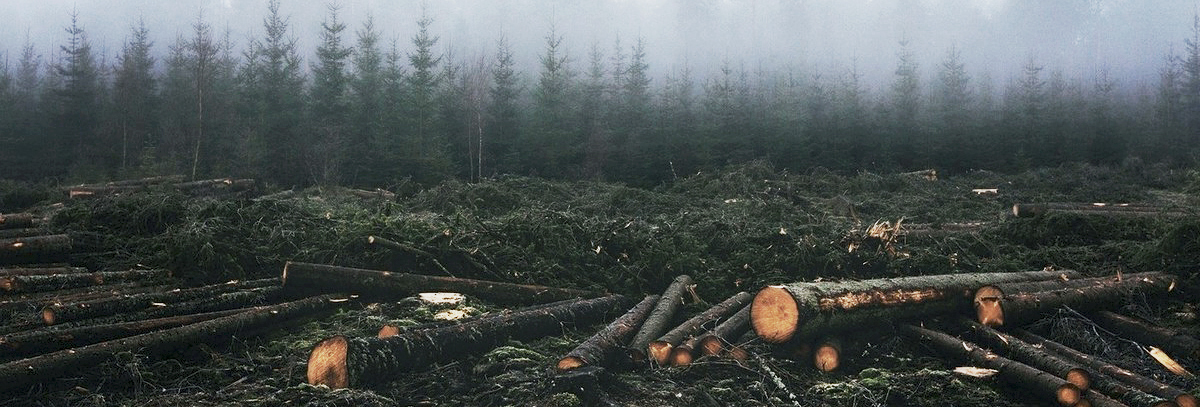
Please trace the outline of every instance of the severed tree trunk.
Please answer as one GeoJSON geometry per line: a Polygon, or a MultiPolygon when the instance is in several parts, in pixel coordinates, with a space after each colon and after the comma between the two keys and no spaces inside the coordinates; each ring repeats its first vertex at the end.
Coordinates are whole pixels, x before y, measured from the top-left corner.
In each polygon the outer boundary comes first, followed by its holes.
{"type": "Polygon", "coordinates": [[[389,191],[383,189],[377,188],[373,190],[366,190],[346,188],[345,191],[349,194],[360,198],[369,199],[381,199],[390,201],[395,199],[396,195],[389,191]]]}
{"type": "Polygon", "coordinates": [[[251,333],[287,320],[332,309],[347,301],[344,296],[331,294],[313,297],[287,303],[252,308],[240,313],[182,326],[55,352],[0,365],[0,392],[20,389],[79,371],[109,360],[118,352],[136,352],[142,354],[161,354],[202,343],[219,343],[227,341],[231,335],[242,333],[251,333]]]}
{"type": "Polygon", "coordinates": [[[1048,401],[1053,401],[1063,406],[1073,406],[1081,400],[1082,392],[1077,386],[1061,378],[1027,365],[997,355],[972,343],[961,340],[941,332],[906,324],[897,326],[899,331],[909,337],[931,344],[941,353],[957,356],[968,360],[978,366],[997,370],[1001,377],[1034,394],[1038,398],[1048,401]]]}
{"type": "Polygon", "coordinates": [[[110,272],[16,276],[0,277],[0,292],[7,293],[23,293],[51,291],[88,286],[92,286],[135,281],[150,281],[170,277],[170,271],[159,269],[151,270],[137,270],[110,272]]]}
{"type": "Polygon", "coordinates": [[[62,329],[55,327],[47,327],[11,334],[0,339],[0,356],[13,356],[43,353],[101,342],[204,321],[247,311],[247,308],[237,309],[117,323],[79,326],[62,329]]]}
{"type": "Polygon", "coordinates": [[[278,284],[279,279],[271,278],[267,279],[246,281],[232,281],[225,283],[185,289],[124,295],[115,297],[68,303],[62,303],[49,305],[42,309],[42,318],[46,325],[136,311],[152,307],[157,303],[179,303],[204,298],[209,298],[240,289],[259,288],[278,284]]]}
{"type": "Polygon", "coordinates": [[[1161,272],[1147,272],[1143,273],[1121,274],[1106,277],[1066,279],[1007,283],[983,286],[976,290],[973,299],[973,304],[977,318],[981,323],[990,326],[999,326],[1003,324],[1003,312],[1001,308],[1001,302],[1005,294],[1030,294],[1063,289],[1087,287],[1103,284],[1116,284],[1128,279],[1153,278],[1160,278],[1164,276],[1161,272]]]}
{"type": "Polygon", "coordinates": [[[1199,407],[1197,398],[1177,388],[1159,382],[1116,366],[1101,359],[1020,329],[1014,329],[1012,335],[1025,341],[1043,348],[1047,351],[1057,355],[1066,360],[1079,364],[1090,370],[1093,387],[1131,406],[1165,406],[1164,402],[1172,401],[1180,407],[1199,407]]]}
{"type": "Polygon", "coordinates": [[[587,298],[596,297],[598,293],[582,290],[479,280],[413,274],[294,262],[288,262],[283,269],[282,284],[288,288],[306,288],[324,291],[345,291],[380,298],[393,298],[406,296],[421,292],[456,292],[492,301],[511,304],[542,303],[580,297],[587,298]]]}
{"type": "Polygon", "coordinates": [[[264,287],[221,294],[211,298],[201,298],[189,301],[153,307],[145,310],[126,314],[118,314],[112,317],[126,321],[184,315],[248,307],[261,306],[272,302],[280,297],[283,290],[277,286],[272,287],[264,287]]]}
{"type": "Polygon", "coordinates": [[[1107,329],[1135,341],[1156,346],[1170,353],[1200,359],[1200,339],[1181,333],[1172,329],[1159,326],[1131,317],[1107,311],[1100,311],[1091,315],[1091,319],[1107,329]]]}
{"type": "Polygon", "coordinates": [[[30,228],[34,226],[34,216],[29,213],[14,213],[10,214],[0,214],[0,229],[9,229],[30,228]]]}
{"type": "Polygon", "coordinates": [[[1061,288],[1044,291],[1028,291],[1028,285],[1013,285],[1001,284],[980,288],[975,295],[977,318],[981,323],[990,326],[1014,326],[1037,319],[1044,313],[1065,306],[1082,311],[1089,311],[1119,305],[1121,301],[1114,301],[1133,293],[1142,293],[1150,295],[1165,295],[1175,287],[1176,278],[1172,275],[1153,273],[1144,273],[1137,275],[1130,275],[1120,279],[1108,277],[1095,279],[1086,279],[1070,282],[1067,288],[1061,288]],[[991,298],[996,298],[996,302],[991,302],[991,298]]]}
{"type": "Polygon", "coordinates": [[[607,319],[627,302],[619,294],[594,299],[561,301],[546,307],[508,312],[499,312],[472,322],[434,329],[405,333],[384,338],[351,338],[339,335],[320,341],[313,347],[308,360],[307,377],[309,385],[327,385],[334,388],[361,387],[372,382],[382,381],[399,372],[422,368],[443,360],[488,350],[510,339],[524,340],[560,334],[565,327],[584,326],[607,319]]]}
{"type": "Polygon", "coordinates": [[[175,288],[169,285],[147,285],[143,282],[127,282],[96,287],[92,286],[45,292],[38,292],[5,296],[0,296],[0,310],[26,308],[33,312],[41,310],[44,306],[59,303],[77,302],[122,295],[156,291],[167,291],[175,288]]]}
{"type": "Polygon", "coordinates": [[[186,177],[182,175],[163,175],[137,179],[112,181],[104,184],[106,186],[124,186],[147,185],[151,185],[173,183],[177,183],[185,181],[186,177]]]}
{"type": "Polygon", "coordinates": [[[1031,272],[952,274],[839,282],[797,283],[781,286],[769,286],[760,290],[753,300],[750,319],[755,332],[767,343],[784,343],[796,337],[803,339],[857,327],[872,326],[891,321],[951,313],[969,309],[972,296],[979,287],[1000,282],[1029,281],[1073,278],[1079,274],[1072,271],[1029,271],[1031,272]]]}
{"type": "Polygon", "coordinates": [[[15,229],[0,229],[0,239],[20,238],[44,235],[48,232],[40,228],[17,228],[15,229]]]}
{"type": "Polygon", "coordinates": [[[1167,216],[1172,217],[1189,215],[1186,211],[1166,207],[1141,204],[1078,203],[1057,203],[1023,204],[1013,204],[1013,215],[1017,217],[1034,217],[1049,213],[1087,214],[1111,216],[1167,216]]]}
{"type": "Polygon", "coordinates": [[[21,237],[6,239],[0,239],[0,264],[8,263],[33,262],[37,262],[36,258],[66,254],[70,252],[72,247],[72,240],[67,234],[21,237]]]}
{"type": "Polygon", "coordinates": [[[735,314],[720,324],[709,332],[697,338],[698,346],[702,354],[709,356],[719,355],[726,349],[726,345],[732,343],[749,331],[750,305],[747,305],[735,314]]]}
{"type": "Polygon", "coordinates": [[[627,347],[631,359],[635,362],[639,363],[647,359],[646,350],[651,342],[670,329],[669,325],[674,318],[679,307],[685,300],[685,295],[695,284],[689,275],[678,275],[666,289],[649,315],[627,347]]]}
{"type": "Polygon", "coordinates": [[[409,253],[419,257],[427,258],[442,272],[454,277],[452,273],[439,261],[437,257],[427,251],[408,245],[377,236],[372,235],[368,237],[368,244],[376,245],[393,250],[409,253]]]}
{"type": "Polygon", "coordinates": [[[972,330],[975,338],[979,339],[980,343],[996,350],[1001,350],[1004,355],[1019,362],[1030,365],[1064,379],[1085,391],[1090,388],[1090,374],[1078,364],[1065,360],[1042,349],[1019,339],[972,320],[962,319],[961,323],[972,330]]]}
{"type": "Polygon", "coordinates": [[[640,302],[620,317],[615,320],[560,359],[556,366],[557,371],[567,371],[587,365],[598,366],[606,365],[605,360],[617,353],[622,345],[628,341],[637,331],[649,315],[652,307],[658,303],[660,295],[648,295],[640,302]]]}
{"type": "Polygon", "coordinates": [[[842,353],[842,347],[840,338],[828,336],[820,340],[816,341],[812,347],[813,359],[814,367],[823,372],[832,372],[841,366],[840,357],[842,353]]]}
{"type": "Polygon", "coordinates": [[[41,275],[54,274],[76,274],[88,272],[88,269],[81,267],[29,267],[15,266],[17,267],[0,268],[0,277],[17,276],[41,275]]]}
{"type": "MultiPolygon", "coordinates": [[[[673,347],[682,343],[685,339],[698,333],[707,327],[712,326],[718,321],[731,315],[747,305],[753,299],[753,295],[744,291],[738,293],[722,302],[695,316],[664,334],[648,345],[647,350],[649,358],[660,365],[666,365],[671,358],[673,347]]],[[[687,349],[688,362],[691,358],[691,349],[687,349]]]]}

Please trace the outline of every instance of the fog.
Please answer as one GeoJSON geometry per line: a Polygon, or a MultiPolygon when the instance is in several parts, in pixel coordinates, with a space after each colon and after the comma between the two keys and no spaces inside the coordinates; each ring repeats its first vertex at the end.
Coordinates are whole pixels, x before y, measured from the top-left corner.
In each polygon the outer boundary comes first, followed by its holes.
{"type": "MultiPolygon", "coordinates": [[[[582,70],[593,43],[609,54],[618,38],[627,45],[640,36],[645,39],[651,71],[656,77],[686,64],[701,78],[724,60],[751,69],[789,67],[815,72],[838,71],[855,66],[873,87],[888,79],[895,66],[899,40],[906,39],[918,58],[922,75],[931,78],[949,46],[961,49],[969,71],[976,75],[986,72],[998,81],[1008,78],[1030,59],[1071,76],[1086,78],[1104,68],[1127,85],[1152,81],[1170,49],[1179,52],[1190,31],[1197,0],[815,0],[811,1],[649,0],[445,0],[424,2],[443,50],[462,58],[492,52],[501,34],[512,42],[521,69],[532,74],[551,25],[563,35],[577,68],[582,70]]],[[[85,0],[7,0],[0,3],[0,48],[12,65],[27,38],[48,61],[53,59],[68,35],[64,31],[74,10],[96,49],[110,64],[135,21],[144,18],[159,55],[200,16],[219,30],[228,29],[239,48],[261,33],[268,0],[89,1],[85,0]]],[[[402,50],[407,49],[422,7],[422,1],[340,0],[341,18],[355,31],[367,15],[373,15],[386,38],[397,40],[402,50]]],[[[320,25],[327,13],[324,1],[284,1],[280,11],[290,17],[291,27],[305,57],[311,59],[320,25]]],[[[344,40],[353,44],[352,33],[344,40]]]]}

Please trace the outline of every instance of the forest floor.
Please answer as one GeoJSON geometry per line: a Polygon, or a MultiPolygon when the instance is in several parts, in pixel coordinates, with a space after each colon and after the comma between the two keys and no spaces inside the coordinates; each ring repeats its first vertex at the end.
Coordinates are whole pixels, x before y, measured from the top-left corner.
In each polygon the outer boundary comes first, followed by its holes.
{"type": "MultiPolygon", "coordinates": [[[[192,284],[278,276],[286,260],[443,275],[440,265],[456,276],[606,291],[637,297],[661,291],[677,274],[692,274],[700,301],[687,310],[698,311],[739,291],[788,282],[967,272],[1072,269],[1094,276],[1159,269],[1184,277],[1184,291],[1196,292],[1200,262],[1200,172],[1130,164],[1119,167],[1067,166],[1009,175],[980,171],[930,180],[914,174],[836,174],[820,169],[791,174],[758,162],[689,176],[650,190],[599,182],[565,182],[506,176],[479,183],[451,181],[427,188],[401,188],[395,201],[362,199],[333,188],[310,188],[281,199],[212,199],[157,192],[66,202],[48,224],[51,231],[71,234],[80,250],[70,262],[95,269],[165,267],[192,284]],[[1113,217],[1055,214],[1032,218],[1013,218],[1010,207],[1017,202],[1144,202],[1190,211],[1186,218],[1113,217]],[[873,237],[867,230],[880,222],[938,228],[946,224],[983,222],[978,231],[873,237]],[[433,257],[388,251],[366,244],[367,235],[378,235],[419,248],[433,257]],[[975,194],[975,188],[997,188],[997,194],[975,194]]],[[[449,307],[471,315],[499,309],[473,298],[456,305],[436,305],[409,298],[383,303],[359,304],[256,337],[236,338],[222,346],[195,346],[164,358],[125,352],[94,368],[14,394],[0,395],[0,405],[30,406],[203,405],[523,405],[546,406],[599,405],[736,405],[927,406],[1040,405],[1021,391],[991,380],[966,379],[951,373],[958,364],[900,338],[887,325],[861,331],[847,341],[848,363],[835,373],[817,373],[807,362],[778,357],[765,343],[749,342],[752,357],[744,363],[702,359],[687,368],[611,368],[580,388],[556,379],[549,367],[599,326],[534,341],[509,343],[484,354],[460,358],[423,371],[401,374],[374,388],[334,390],[305,384],[305,363],[311,345],[333,334],[373,336],[382,324],[407,325],[430,321],[449,307]]],[[[1133,364],[1144,373],[1196,393],[1200,380],[1173,377],[1127,343],[1086,325],[1088,320],[1064,312],[1034,324],[1032,329],[1084,350],[1133,364]]],[[[1165,303],[1133,298],[1119,310],[1200,335],[1196,301],[1172,300],[1165,303]]],[[[0,213],[61,201],[51,187],[0,181],[0,213]]],[[[1200,372],[1200,361],[1183,359],[1184,366],[1200,372]]]]}

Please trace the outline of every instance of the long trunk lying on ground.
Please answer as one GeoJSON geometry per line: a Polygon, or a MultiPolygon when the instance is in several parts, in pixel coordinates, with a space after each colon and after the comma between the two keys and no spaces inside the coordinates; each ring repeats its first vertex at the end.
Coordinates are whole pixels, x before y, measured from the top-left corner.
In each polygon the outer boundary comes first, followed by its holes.
{"type": "Polygon", "coordinates": [[[161,269],[154,269],[150,270],[136,270],[113,272],[98,272],[94,273],[39,275],[21,276],[9,276],[0,278],[0,292],[12,294],[18,293],[42,292],[89,286],[95,286],[134,281],[147,281],[169,277],[171,272],[161,269]]]}
{"type": "Polygon", "coordinates": [[[173,288],[165,285],[159,286],[147,286],[140,282],[128,282],[96,287],[84,287],[53,291],[0,296],[0,310],[28,307],[31,311],[41,309],[44,305],[61,302],[83,301],[87,300],[148,291],[155,289],[165,291],[173,288]]]}
{"type": "Polygon", "coordinates": [[[166,175],[162,176],[158,176],[136,179],[112,181],[102,184],[106,186],[122,186],[145,185],[150,185],[170,183],[177,183],[185,181],[186,177],[182,175],[166,175]]]}
{"type": "Polygon", "coordinates": [[[998,331],[992,328],[971,320],[961,319],[961,323],[972,330],[976,339],[982,344],[988,346],[992,349],[999,350],[1007,357],[1032,366],[1064,379],[1074,384],[1082,390],[1090,389],[1090,374],[1078,364],[1065,360],[1040,348],[1007,334],[998,331]]]}
{"type": "Polygon", "coordinates": [[[626,304],[625,297],[614,295],[594,299],[561,301],[550,306],[499,313],[467,323],[440,328],[401,334],[384,338],[351,338],[339,335],[322,340],[313,347],[308,360],[307,377],[309,385],[324,384],[334,388],[360,387],[371,382],[384,381],[394,373],[422,368],[442,360],[487,350],[510,339],[524,340],[560,334],[565,327],[587,325],[608,319],[626,304]]]}
{"type": "Polygon", "coordinates": [[[964,341],[943,333],[911,325],[904,324],[897,327],[899,331],[909,337],[930,343],[941,353],[953,355],[966,359],[979,366],[997,370],[1001,377],[1033,393],[1037,398],[1048,401],[1053,401],[1063,406],[1073,406],[1082,398],[1082,391],[1075,385],[1063,379],[1025,364],[1001,357],[972,343],[964,341]]]}
{"type": "Polygon", "coordinates": [[[732,343],[749,331],[750,327],[749,323],[751,306],[747,305],[735,314],[717,326],[708,333],[697,338],[697,345],[703,355],[711,356],[715,355],[719,355],[726,349],[726,345],[732,343]]]}
{"type": "Polygon", "coordinates": [[[511,304],[542,303],[580,297],[587,298],[596,297],[598,293],[581,290],[448,277],[432,276],[296,262],[288,262],[283,269],[282,284],[288,288],[303,288],[324,291],[343,291],[381,298],[398,298],[421,292],[457,292],[487,300],[511,304]]]}
{"type": "Polygon", "coordinates": [[[1014,329],[1013,335],[1025,341],[1038,346],[1065,359],[1083,366],[1091,371],[1093,387],[1131,405],[1146,406],[1160,406],[1162,401],[1173,401],[1181,407],[1199,407],[1197,398],[1177,388],[1156,381],[1111,364],[1101,359],[1020,329],[1014,329]]]}
{"type": "Polygon", "coordinates": [[[345,302],[345,296],[331,294],[313,297],[276,305],[257,307],[236,314],[182,326],[60,351],[0,365],[0,392],[22,388],[85,369],[108,360],[120,352],[137,352],[141,354],[161,354],[200,343],[217,343],[226,341],[231,335],[241,332],[252,332],[294,318],[332,309],[345,302]]]}
{"type": "Polygon", "coordinates": [[[1091,315],[1092,320],[1109,330],[1125,337],[1144,344],[1156,346],[1171,354],[1196,358],[1200,358],[1200,339],[1181,333],[1172,329],[1155,325],[1127,316],[1107,311],[1100,311],[1091,315]]]}
{"type": "Polygon", "coordinates": [[[618,318],[561,358],[556,366],[558,371],[565,371],[588,365],[604,365],[606,359],[619,351],[622,344],[626,343],[641,326],[660,297],[659,295],[649,295],[622,316],[618,318]]]}
{"type": "Polygon", "coordinates": [[[248,308],[237,309],[117,323],[97,325],[78,326],[64,329],[53,327],[47,327],[11,334],[0,338],[0,356],[13,356],[37,354],[91,344],[194,323],[247,311],[248,308]]]}
{"type": "Polygon", "coordinates": [[[47,233],[44,229],[38,228],[18,228],[16,229],[0,229],[0,239],[4,239],[28,237],[43,235],[47,233]]]}
{"type": "Polygon", "coordinates": [[[1114,301],[1133,293],[1161,296],[1174,289],[1176,278],[1172,275],[1157,273],[1139,273],[1123,276],[1075,280],[1067,283],[1061,289],[1059,283],[1032,284],[998,284],[981,287],[974,296],[977,320],[988,326],[1016,326],[1040,317],[1044,313],[1066,305],[1082,312],[1120,305],[1120,301],[1114,301]]]}
{"type": "Polygon", "coordinates": [[[71,252],[72,240],[67,234],[36,236],[0,239],[0,264],[8,263],[29,262],[24,260],[40,257],[62,255],[71,252]]]}
{"type": "Polygon", "coordinates": [[[1029,281],[1074,278],[1079,274],[1072,271],[1032,271],[1005,273],[952,274],[840,282],[798,283],[782,286],[770,286],[760,290],[753,300],[751,311],[751,323],[756,333],[765,341],[771,343],[784,343],[799,335],[802,339],[856,327],[875,326],[894,320],[944,314],[969,309],[971,297],[979,287],[1000,282],[1029,281]]]}
{"type": "MultiPolygon", "coordinates": [[[[650,359],[663,366],[671,359],[673,347],[679,345],[690,336],[697,334],[707,327],[715,326],[716,322],[733,314],[747,305],[753,298],[752,294],[742,291],[701,313],[694,316],[661,336],[649,344],[647,349],[650,359]]],[[[686,352],[686,359],[690,364],[692,348],[681,352],[686,352]]]]}
{"type": "Polygon", "coordinates": [[[47,325],[135,311],[152,307],[157,303],[179,303],[204,298],[209,298],[240,289],[259,288],[278,284],[279,280],[274,278],[267,279],[246,281],[232,281],[225,283],[185,289],[178,289],[160,292],[151,292],[85,301],[55,304],[44,307],[42,311],[42,318],[47,325]]]}
{"type": "Polygon", "coordinates": [[[680,306],[685,300],[685,295],[695,283],[689,275],[684,274],[676,277],[666,289],[651,312],[627,347],[630,357],[635,362],[641,362],[647,359],[647,348],[650,342],[659,337],[670,329],[668,325],[674,317],[680,306]]]}
{"type": "Polygon", "coordinates": [[[6,267],[0,268],[0,278],[4,277],[13,276],[45,275],[52,274],[74,274],[85,273],[89,271],[87,268],[79,267],[29,267],[16,266],[12,267],[6,267]]]}
{"type": "Polygon", "coordinates": [[[1013,215],[1017,217],[1033,217],[1044,214],[1053,213],[1087,214],[1115,216],[1187,216],[1187,211],[1165,207],[1139,204],[1078,203],[1057,203],[1023,204],[1019,203],[1013,205],[1013,215]]]}
{"type": "Polygon", "coordinates": [[[34,221],[33,223],[34,216],[29,213],[13,213],[9,214],[0,214],[0,229],[9,229],[28,228],[33,227],[34,221]]]}

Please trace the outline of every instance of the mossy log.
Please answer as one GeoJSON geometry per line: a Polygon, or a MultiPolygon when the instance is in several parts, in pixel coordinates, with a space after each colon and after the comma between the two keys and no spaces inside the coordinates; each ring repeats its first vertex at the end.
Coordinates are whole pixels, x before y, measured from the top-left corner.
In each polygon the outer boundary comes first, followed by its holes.
{"type": "Polygon", "coordinates": [[[467,323],[429,330],[421,330],[383,338],[334,336],[318,342],[312,349],[308,360],[307,382],[314,385],[327,385],[334,388],[361,387],[372,382],[384,381],[396,373],[423,368],[441,361],[488,350],[510,339],[525,340],[560,334],[568,327],[589,325],[612,317],[628,302],[618,294],[594,299],[561,301],[547,307],[499,313],[467,323]]]}
{"type": "Polygon", "coordinates": [[[576,298],[595,298],[598,293],[582,290],[448,277],[434,276],[294,262],[288,262],[284,268],[281,281],[284,287],[325,291],[344,291],[377,298],[399,298],[421,292],[455,292],[505,304],[534,304],[576,298]]]}
{"type": "Polygon", "coordinates": [[[1042,348],[1067,360],[1081,365],[1089,370],[1091,374],[1093,388],[1098,390],[1132,406],[1165,406],[1164,402],[1172,401],[1180,407],[1196,407],[1200,406],[1196,397],[1170,385],[1164,384],[1114,365],[1100,358],[1089,355],[1061,344],[1020,329],[1012,330],[1013,336],[1042,348]]]}
{"type": "Polygon", "coordinates": [[[1167,217],[1185,216],[1189,214],[1182,210],[1165,207],[1141,204],[1081,203],[1049,203],[1027,204],[1018,203],[1013,205],[1012,214],[1017,217],[1033,217],[1050,213],[1062,213],[1113,216],[1160,216],[1167,217]]]}
{"type": "MultiPolygon", "coordinates": [[[[715,326],[718,321],[733,314],[750,303],[753,298],[752,294],[743,291],[736,294],[731,297],[696,315],[677,326],[650,343],[647,348],[647,352],[651,360],[661,365],[665,365],[670,361],[673,348],[682,343],[689,337],[699,333],[706,328],[715,326]]],[[[690,363],[691,349],[687,349],[688,357],[690,363]]]]}
{"type": "Polygon", "coordinates": [[[640,302],[630,309],[623,315],[616,319],[561,358],[556,365],[556,369],[561,372],[588,365],[597,366],[603,366],[608,358],[619,352],[623,344],[627,342],[639,329],[660,297],[659,295],[648,295],[640,302]]]}
{"type": "Polygon", "coordinates": [[[654,308],[644,322],[627,347],[630,358],[635,362],[639,363],[646,360],[648,344],[670,329],[669,325],[680,307],[686,299],[686,295],[695,284],[689,275],[684,274],[676,277],[664,291],[654,308]]]}
{"type": "Polygon", "coordinates": [[[973,295],[979,287],[1000,282],[1031,281],[1077,277],[1078,273],[1071,271],[1031,271],[1025,272],[934,275],[858,281],[807,283],[797,283],[781,286],[769,286],[759,291],[752,302],[751,323],[756,333],[767,343],[784,343],[794,338],[809,339],[814,336],[864,326],[873,326],[896,320],[924,317],[968,310],[973,295]]]}
{"type": "Polygon", "coordinates": [[[726,345],[732,345],[734,341],[743,336],[750,328],[749,320],[750,318],[750,304],[746,306],[729,318],[719,324],[709,332],[698,337],[697,344],[701,354],[707,356],[714,356],[722,354],[726,349],[726,345]]]}
{"type": "Polygon", "coordinates": [[[56,274],[73,274],[86,273],[90,270],[82,267],[31,267],[16,266],[12,267],[6,267],[0,268],[0,277],[15,276],[41,275],[56,274]]]}
{"type": "Polygon", "coordinates": [[[138,270],[106,272],[63,274],[16,276],[0,277],[0,291],[8,294],[52,291],[87,286],[95,286],[134,281],[149,281],[170,277],[170,271],[159,269],[150,270],[138,270]]]}
{"type": "Polygon", "coordinates": [[[43,235],[47,233],[44,229],[38,228],[17,228],[15,229],[0,229],[0,239],[4,239],[28,237],[43,235]]]}
{"type": "Polygon", "coordinates": [[[1081,400],[1082,392],[1077,386],[1061,378],[1028,365],[1005,358],[969,342],[964,341],[944,333],[912,325],[904,324],[898,326],[898,330],[910,338],[931,344],[940,353],[956,356],[965,359],[978,366],[996,370],[1002,378],[1032,393],[1033,397],[1064,406],[1073,406],[1081,400]]]}
{"type": "Polygon", "coordinates": [[[0,296],[0,310],[27,308],[32,312],[37,311],[50,304],[75,302],[117,296],[121,295],[155,291],[165,291],[174,289],[174,286],[162,284],[149,285],[145,282],[127,282],[100,286],[91,286],[53,291],[28,293],[4,296],[0,296]]]}
{"type": "Polygon", "coordinates": [[[47,327],[11,334],[0,338],[0,357],[27,355],[49,352],[121,338],[173,327],[181,326],[247,311],[247,308],[235,309],[152,319],[96,325],[76,326],[63,329],[56,327],[47,327]]]}
{"type": "Polygon", "coordinates": [[[269,306],[256,307],[236,314],[182,326],[50,353],[21,360],[0,364],[0,392],[20,389],[55,378],[81,371],[109,360],[116,354],[122,352],[136,352],[140,354],[158,355],[203,343],[212,344],[226,342],[232,335],[251,333],[291,319],[333,309],[346,301],[345,296],[330,294],[269,306]]]}
{"type": "Polygon", "coordinates": [[[72,248],[72,240],[67,234],[35,236],[0,239],[0,264],[9,264],[22,262],[29,263],[27,260],[49,256],[63,255],[69,253],[72,248]]]}
{"type": "Polygon", "coordinates": [[[1135,292],[1155,296],[1164,296],[1175,287],[1176,278],[1172,275],[1157,273],[1138,273],[1119,278],[1113,277],[1083,279],[1065,283],[1064,288],[1055,288],[1058,284],[998,284],[982,287],[974,294],[977,321],[989,326],[1016,326],[1037,319],[1043,314],[1063,306],[1068,306],[1079,311],[1091,311],[1119,305],[1120,299],[1135,292]],[[1039,290],[1040,287],[1054,288],[1047,290],[1039,290]]]}
{"type": "Polygon", "coordinates": [[[123,295],[114,297],[84,301],[48,305],[42,309],[42,319],[47,325],[136,311],[153,307],[157,303],[179,303],[204,298],[210,298],[240,289],[257,288],[278,284],[279,279],[272,278],[263,280],[237,281],[191,288],[123,295]]]}
{"type": "Polygon", "coordinates": [[[282,287],[272,286],[220,294],[210,298],[201,298],[189,301],[157,306],[140,311],[126,314],[119,314],[112,316],[127,321],[154,318],[192,314],[258,306],[268,304],[280,298],[282,294],[282,287]]]}
{"type": "Polygon", "coordinates": [[[1068,361],[1056,355],[1048,353],[1041,348],[972,320],[962,319],[959,321],[971,330],[979,343],[999,351],[1011,359],[1030,365],[1064,379],[1074,384],[1082,390],[1088,390],[1090,386],[1090,376],[1089,372],[1076,363],[1068,361]]]}
{"type": "Polygon", "coordinates": [[[34,226],[34,216],[29,213],[13,213],[9,214],[0,214],[0,229],[9,229],[30,228],[34,226]]]}
{"type": "Polygon", "coordinates": [[[1158,347],[1171,354],[1200,359],[1200,339],[1184,334],[1172,329],[1155,325],[1135,318],[1107,311],[1100,311],[1090,315],[1091,319],[1112,332],[1141,343],[1158,347]]]}

